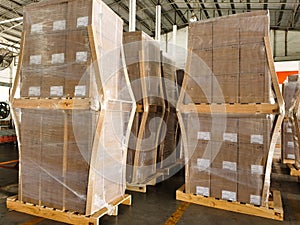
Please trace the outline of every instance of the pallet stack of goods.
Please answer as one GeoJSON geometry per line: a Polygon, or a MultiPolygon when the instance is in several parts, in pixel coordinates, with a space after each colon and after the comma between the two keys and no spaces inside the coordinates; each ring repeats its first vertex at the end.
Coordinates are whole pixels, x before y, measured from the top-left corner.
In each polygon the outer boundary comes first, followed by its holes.
{"type": "Polygon", "coordinates": [[[7,204],[9,209],[72,224],[98,224],[98,219],[105,214],[116,214],[118,205],[122,203],[130,205],[131,195],[125,195],[125,164],[128,140],[134,113],[132,109],[134,105],[132,92],[129,84],[126,80],[127,72],[120,69],[124,63],[124,55],[122,58],[122,40],[123,22],[110,8],[101,1],[95,0],[52,0],[28,5],[24,10],[24,30],[22,38],[22,46],[16,79],[12,92],[11,100],[13,108],[13,115],[17,129],[20,153],[19,193],[17,197],[8,199],[7,204]],[[19,83],[21,94],[21,99],[13,99],[19,83]]]}
{"type": "Polygon", "coordinates": [[[282,144],[281,142],[282,150],[282,162],[288,165],[292,172],[300,169],[299,143],[299,136],[300,138],[299,129],[299,115],[298,113],[299,109],[300,95],[299,97],[300,91],[300,82],[299,75],[292,75],[294,76],[289,76],[283,85],[283,95],[285,103],[285,117],[282,126],[281,138],[282,144]]]}
{"type": "Polygon", "coordinates": [[[270,193],[270,178],[272,163],[272,159],[282,120],[283,102],[274,68],[269,39],[269,21],[268,12],[264,11],[255,12],[223,17],[199,22],[191,23],[189,30],[189,50],[184,80],[178,106],[178,115],[183,138],[186,162],[185,186],[177,191],[177,199],[217,208],[261,216],[279,220],[283,219],[282,208],[278,204],[281,194],[273,190],[273,200],[269,199],[270,193]],[[274,209],[270,209],[271,202],[277,205],[274,209]]]}
{"type": "Polygon", "coordinates": [[[134,186],[138,186],[144,192],[147,184],[154,185],[160,174],[157,170],[158,149],[160,138],[160,133],[165,113],[165,108],[162,81],[161,60],[159,43],[143,32],[131,32],[125,33],[123,41],[124,45],[125,56],[129,77],[137,106],[137,110],[133,124],[129,142],[127,161],[127,175],[128,189],[134,189],[134,186]]]}
{"type": "Polygon", "coordinates": [[[181,138],[180,129],[176,112],[176,108],[178,100],[179,94],[179,90],[178,86],[177,77],[176,63],[172,60],[170,56],[162,54],[161,60],[162,72],[162,82],[164,94],[165,106],[164,124],[163,124],[160,137],[161,137],[159,148],[158,157],[158,166],[160,170],[164,172],[165,178],[173,175],[180,170],[183,165],[181,157],[181,138]]]}

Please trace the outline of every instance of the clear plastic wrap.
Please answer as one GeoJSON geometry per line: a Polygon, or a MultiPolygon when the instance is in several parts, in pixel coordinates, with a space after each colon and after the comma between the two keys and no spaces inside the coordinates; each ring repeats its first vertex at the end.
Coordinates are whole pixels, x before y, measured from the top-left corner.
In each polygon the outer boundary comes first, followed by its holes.
{"type": "Polygon", "coordinates": [[[185,191],[189,194],[203,195],[225,200],[234,201],[256,205],[264,205],[268,199],[268,193],[264,193],[270,188],[265,183],[269,182],[268,162],[270,156],[271,138],[273,137],[275,116],[264,114],[239,111],[238,107],[251,107],[251,103],[272,103],[272,88],[270,71],[268,63],[264,38],[269,36],[269,19],[267,11],[259,11],[210,19],[210,20],[195,22],[190,24],[189,33],[189,51],[185,73],[186,89],[181,92],[183,98],[179,105],[181,126],[185,148],[186,174],[186,180],[185,191]],[[205,110],[205,104],[210,104],[211,112],[205,110]],[[230,111],[231,106],[237,110],[230,111]],[[203,106],[203,113],[196,113],[201,111],[203,106]]]}
{"type": "Polygon", "coordinates": [[[283,87],[283,95],[285,103],[285,119],[282,125],[282,160],[287,162],[294,163],[298,167],[300,166],[299,151],[299,145],[298,141],[300,136],[299,135],[298,109],[299,105],[299,100],[300,84],[299,75],[288,76],[288,79],[284,82],[283,87]]]}
{"type": "Polygon", "coordinates": [[[186,69],[188,79],[185,99],[185,103],[270,103],[272,96],[271,81],[264,41],[264,37],[269,36],[269,20],[267,11],[260,11],[218,18],[192,23],[189,28],[189,54],[186,69]]]}
{"type": "Polygon", "coordinates": [[[264,182],[264,177],[271,137],[272,125],[272,118],[264,116],[257,116],[233,115],[229,116],[215,115],[187,114],[183,116],[187,134],[188,149],[185,156],[190,159],[187,169],[186,184],[186,192],[189,193],[213,197],[227,200],[236,201],[257,205],[261,205],[261,199],[264,182]]]}
{"type": "Polygon", "coordinates": [[[123,21],[109,7],[99,0],[47,0],[25,7],[24,12],[23,58],[19,65],[20,72],[21,98],[18,105],[14,110],[17,116],[15,120],[19,127],[20,163],[20,179],[19,200],[39,205],[76,212],[82,214],[89,215],[105,207],[109,207],[111,202],[124,195],[126,183],[125,176],[127,147],[135,102],[128,80],[122,47],[123,21]],[[21,103],[25,98],[29,98],[29,103],[44,102],[43,106],[31,107],[21,103]],[[56,101],[61,102],[70,101],[73,108],[66,104],[67,109],[61,109],[59,104],[51,104],[56,101]],[[88,102],[89,107],[82,107],[82,101],[88,102]]]}

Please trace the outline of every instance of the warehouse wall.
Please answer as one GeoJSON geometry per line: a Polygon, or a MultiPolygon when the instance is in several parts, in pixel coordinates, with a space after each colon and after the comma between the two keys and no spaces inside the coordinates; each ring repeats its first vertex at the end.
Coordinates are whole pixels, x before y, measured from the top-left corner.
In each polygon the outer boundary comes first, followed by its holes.
{"type": "MultiPolygon", "coordinates": [[[[0,82],[9,83],[10,83],[10,79],[11,75],[14,79],[15,76],[17,67],[12,64],[11,67],[4,70],[0,71],[0,82]]],[[[9,97],[9,88],[7,87],[0,86],[0,101],[8,101],[9,97]]]]}

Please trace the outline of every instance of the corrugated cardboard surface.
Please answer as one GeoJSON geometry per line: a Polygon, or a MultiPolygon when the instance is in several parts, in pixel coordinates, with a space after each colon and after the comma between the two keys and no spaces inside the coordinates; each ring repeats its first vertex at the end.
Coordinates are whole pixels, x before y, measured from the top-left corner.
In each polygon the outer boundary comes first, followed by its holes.
{"type": "MultiPolygon", "coordinates": [[[[188,76],[187,87],[193,86],[194,92],[187,90],[186,94],[189,95],[193,103],[208,103],[207,98],[202,98],[203,92],[201,85],[203,82],[200,77],[215,76],[219,82],[220,90],[213,89],[209,94],[208,98],[214,103],[269,103],[272,96],[271,89],[271,81],[267,61],[264,42],[264,37],[269,36],[269,21],[267,11],[260,11],[218,18],[192,23],[189,29],[189,47],[190,51],[186,67],[186,72],[188,76]],[[220,76],[237,75],[236,82],[227,82],[227,79],[220,80],[220,76]],[[220,93],[224,93],[224,100],[221,102],[222,97],[220,93]],[[255,88],[255,90],[250,91],[248,87],[255,88]],[[237,91],[230,91],[233,89],[237,91]]],[[[209,82],[215,87],[213,78],[209,82]]],[[[189,101],[184,103],[190,103],[189,101]]]]}

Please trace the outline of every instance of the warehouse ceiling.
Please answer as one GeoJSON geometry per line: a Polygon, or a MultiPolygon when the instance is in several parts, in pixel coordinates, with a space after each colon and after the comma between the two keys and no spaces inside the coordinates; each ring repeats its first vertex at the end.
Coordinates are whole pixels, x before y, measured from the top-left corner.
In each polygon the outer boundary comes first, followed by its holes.
{"type": "MultiPolygon", "coordinates": [[[[174,24],[178,25],[178,29],[187,26],[192,17],[200,20],[251,11],[267,9],[270,11],[270,15],[271,29],[290,30],[300,30],[300,8],[299,10],[300,0],[159,0],[137,0],[137,30],[142,30],[154,37],[155,27],[155,8],[158,3],[162,8],[162,33],[166,33],[171,31],[174,24]]],[[[23,7],[31,3],[40,1],[38,0],[0,0],[0,44],[11,47],[18,51],[22,29],[22,19],[21,21],[23,7]],[[3,21],[14,19],[8,23],[3,21]]],[[[129,0],[102,0],[107,4],[124,20],[124,30],[128,32],[129,22],[129,0]]]]}

